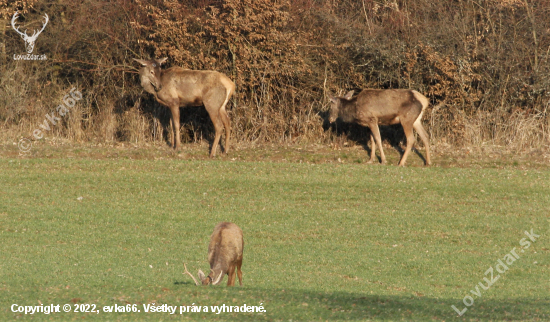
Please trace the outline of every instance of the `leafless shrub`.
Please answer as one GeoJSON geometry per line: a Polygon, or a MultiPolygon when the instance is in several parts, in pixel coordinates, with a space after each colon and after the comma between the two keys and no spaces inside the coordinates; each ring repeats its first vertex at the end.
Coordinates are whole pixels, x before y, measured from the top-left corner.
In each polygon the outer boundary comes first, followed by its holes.
{"type": "MultiPolygon", "coordinates": [[[[76,141],[91,140],[146,142],[169,142],[169,115],[155,102],[141,93],[135,69],[129,64],[132,58],[168,56],[172,65],[198,69],[213,69],[227,74],[238,86],[229,110],[235,142],[328,142],[344,140],[358,140],[366,134],[356,127],[335,130],[324,123],[328,104],[328,92],[338,94],[351,89],[376,88],[411,88],[426,94],[431,103],[426,113],[426,125],[432,141],[460,145],[500,144],[515,149],[549,146],[548,111],[550,80],[550,0],[431,1],[427,0],[340,0],[197,0],[184,2],[151,0],[73,2],[61,0],[54,7],[36,0],[0,1],[0,18],[4,29],[0,29],[0,123],[3,127],[2,135],[10,137],[29,136],[46,114],[53,110],[67,90],[76,84],[85,97],[51,134],[76,141]],[[22,40],[8,25],[15,10],[19,11],[22,26],[47,12],[51,20],[37,41],[35,51],[48,55],[48,60],[35,64],[10,58],[25,49],[22,40]]],[[[202,109],[188,109],[181,112],[183,142],[193,142],[213,138],[213,129],[202,109]]]]}

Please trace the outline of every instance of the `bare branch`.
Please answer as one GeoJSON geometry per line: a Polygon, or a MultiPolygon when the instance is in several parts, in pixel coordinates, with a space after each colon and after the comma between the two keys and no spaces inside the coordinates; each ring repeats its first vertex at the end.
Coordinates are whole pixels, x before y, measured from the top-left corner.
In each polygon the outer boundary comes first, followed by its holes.
{"type": "Polygon", "coordinates": [[[363,3],[363,10],[367,24],[369,30],[369,34],[372,34],[372,32],[369,19],[368,16],[365,5],[365,1],[363,0],[362,5],[363,3]]]}

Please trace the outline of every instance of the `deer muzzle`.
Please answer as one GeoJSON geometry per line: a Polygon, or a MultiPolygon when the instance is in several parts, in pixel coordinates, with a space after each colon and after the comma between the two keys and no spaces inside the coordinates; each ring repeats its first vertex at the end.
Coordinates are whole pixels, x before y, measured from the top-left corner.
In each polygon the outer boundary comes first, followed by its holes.
{"type": "Polygon", "coordinates": [[[157,92],[161,90],[162,88],[162,84],[155,84],[155,82],[151,82],[151,84],[155,90],[157,92]]]}

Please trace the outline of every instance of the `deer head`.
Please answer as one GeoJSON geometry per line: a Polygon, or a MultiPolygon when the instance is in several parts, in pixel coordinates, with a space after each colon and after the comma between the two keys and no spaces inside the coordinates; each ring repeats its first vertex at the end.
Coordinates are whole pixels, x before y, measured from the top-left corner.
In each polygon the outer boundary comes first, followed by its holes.
{"type": "Polygon", "coordinates": [[[342,104],[341,100],[346,100],[348,101],[352,99],[354,92],[353,90],[347,93],[344,97],[330,97],[331,105],[330,111],[329,114],[329,121],[330,123],[334,123],[338,117],[339,113],[340,107],[342,104]]]}
{"type": "Polygon", "coordinates": [[[215,280],[212,278],[215,277],[215,273],[212,269],[208,276],[205,276],[205,274],[199,268],[198,272],[198,276],[202,283],[202,285],[208,285],[212,284],[213,285],[217,285],[220,281],[223,274],[223,271],[220,271],[220,272],[215,280]]]}
{"type": "MultiPolygon", "coordinates": [[[[215,285],[219,283],[223,274],[223,271],[221,271],[217,278],[214,281],[211,276],[214,276],[214,272],[212,269],[209,276],[205,276],[205,274],[199,268],[198,273],[199,280],[203,283],[201,284],[205,286],[211,284],[215,285]]],[[[194,281],[198,287],[199,283],[195,278],[187,269],[185,263],[184,264],[185,272],[183,273],[189,275],[194,281]]]]}
{"type": "Polygon", "coordinates": [[[156,60],[151,60],[133,59],[143,66],[140,70],[141,86],[148,92],[152,94],[161,90],[162,89],[161,74],[161,66],[167,59],[167,57],[156,60]]]}
{"type": "Polygon", "coordinates": [[[44,15],[45,21],[41,30],[39,31],[34,30],[32,36],[28,36],[26,32],[27,30],[23,33],[15,26],[15,22],[19,16],[19,12],[15,12],[15,13],[12,18],[11,23],[12,26],[15,31],[22,37],[25,42],[25,47],[27,51],[27,53],[31,54],[33,50],[35,45],[35,42],[38,36],[45,28],[49,20],[49,18],[47,14],[44,15]]]}

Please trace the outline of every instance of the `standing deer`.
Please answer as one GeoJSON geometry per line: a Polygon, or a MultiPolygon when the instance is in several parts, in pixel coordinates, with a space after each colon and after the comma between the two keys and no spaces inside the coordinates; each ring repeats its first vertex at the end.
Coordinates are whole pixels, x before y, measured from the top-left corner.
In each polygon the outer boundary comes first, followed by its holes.
{"type": "MultiPolygon", "coordinates": [[[[242,273],[241,268],[243,257],[243,253],[244,243],[242,230],[236,224],[228,222],[221,222],[216,225],[210,239],[210,243],[208,249],[208,260],[210,264],[210,273],[207,277],[200,269],[198,272],[198,276],[203,285],[217,285],[223,280],[223,276],[227,273],[228,277],[227,286],[234,286],[235,282],[235,268],[239,279],[239,283],[242,287],[242,273]]],[[[188,272],[184,263],[185,270],[184,274],[190,275],[198,286],[199,284],[192,274],[188,272]]]]}
{"type": "Polygon", "coordinates": [[[370,128],[371,132],[370,140],[371,144],[371,154],[369,163],[373,162],[375,158],[375,139],[380,151],[381,159],[381,163],[386,164],[386,159],[382,147],[380,134],[378,125],[391,125],[400,123],[403,127],[406,136],[407,144],[405,151],[398,165],[403,167],[415,141],[413,127],[421,138],[426,148],[426,165],[431,165],[428,136],[421,123],[422,116],[429,102],[425,96],[414,90],[398,89],[381,90],[379,89],[365,89],[359,93],[356,97],[353,97],[354,91],[350,91],[343,97],[330,97],[331,105],[329,120],[331,124],[339,117],[345,122],[352,123],[356,123],[362,126],[366,126],[370,128]]]}
{"type": "Polygon", "coordinates": [[[17,20],[19,13],[15,12],[12,18],[11,23],[12,26],[15,31],[22,37],[25,42],[25,47],[27,51],[30,55],[33,51],[35,44],[35,42],[38,36],[45,28],[48,23],[49,19],[48,15],[46,14],[44,15],[45,21],[41,30],[37,32],[38,31],[34,30],[32,36],[28,36],[25,29],[25,32],[21,32],[15,25],[15,21],[17,20]]]}
{"type": "Polygon", "coordinates": [[[215,130],[215,137],[209,157],[214,157],[224,126],[225,128],[225,143],[224,150],[226,154],[229,150],[230,133],[231,129],[229,117],[226,111],[226,105],[235,90],[235,84],[225,75],[216,71],[200,70],[190,70],[177,67],[161,70],[161,66],[168,58],[163,58],[158,60],[149,60],[133,59],[143,66],[140,70],[141,85],[148,93],[153,94],[158,102],[170,108],[173,133],[174,137],[173,146],[176,150],[180,148],[180,106],[200,106],[204,105],[213,123],[215,130]]]}

